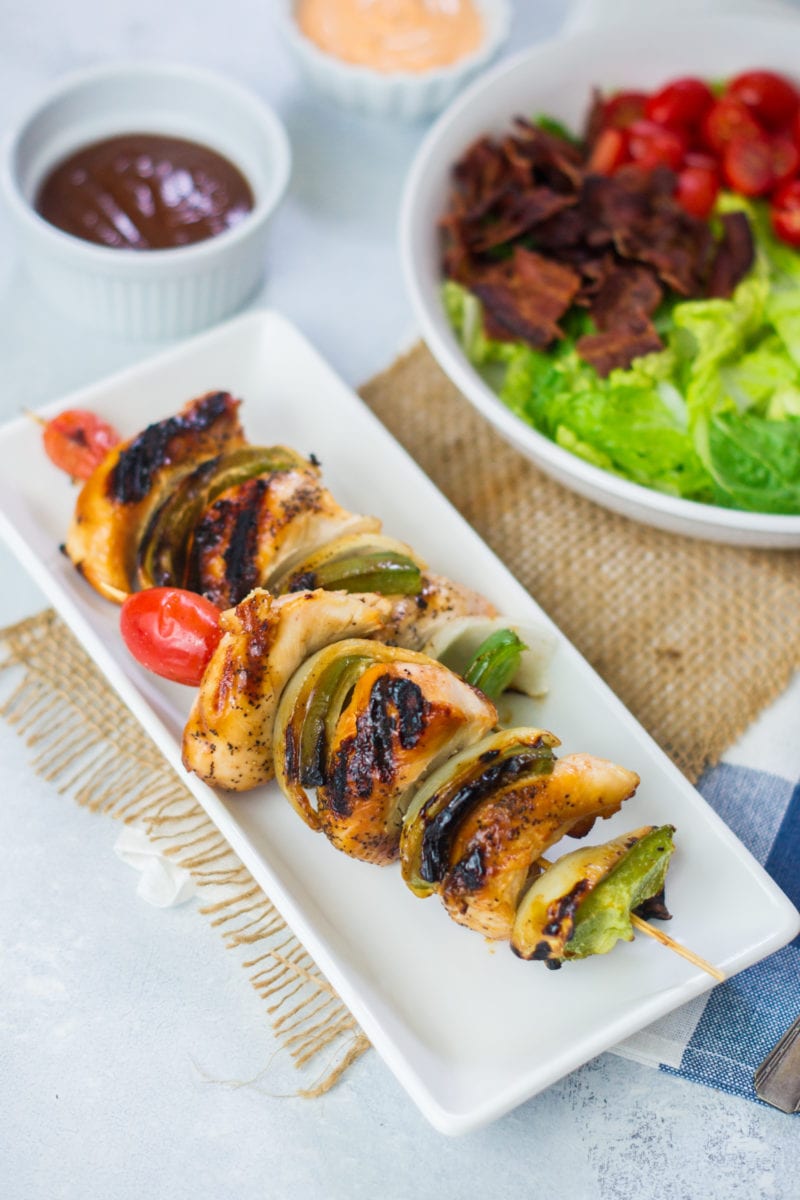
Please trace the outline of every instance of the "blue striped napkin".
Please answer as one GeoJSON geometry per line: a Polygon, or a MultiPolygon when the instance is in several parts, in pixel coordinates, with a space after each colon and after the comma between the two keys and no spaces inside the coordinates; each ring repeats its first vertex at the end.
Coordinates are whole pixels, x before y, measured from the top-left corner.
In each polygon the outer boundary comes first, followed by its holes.
{"type": "MultiPolygon", "coordinates": [[[[757,1101],[752,1077],[758,1065],[800,1012],[800,935],[786,947],[615,1047],[614,1052],[657,1067],[662,1071],[757,1101]]],[[[698,785],[700,791],[798,908],[800,899],[800,680],[796,680],[791,689],[720,765],[706,773],[698,785]]]]}

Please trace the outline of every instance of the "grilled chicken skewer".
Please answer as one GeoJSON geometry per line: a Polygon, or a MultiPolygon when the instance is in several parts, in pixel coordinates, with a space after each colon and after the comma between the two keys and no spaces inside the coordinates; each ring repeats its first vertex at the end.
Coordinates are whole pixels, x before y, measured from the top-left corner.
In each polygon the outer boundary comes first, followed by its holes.
{"type": "MultiPolygon", "coordinates": [[[[542,873],[542,853],[565,834],[581,837],[599,817],[609,817],[637,789],[638,775],[590,755],[553,756],[558,740],[544,729],[491,732],[498,715],[491,698],[418,649],[449,657],[454,666],[499,638],[526,648],[498,619],[495,606],[477,593],[430,572],[410,548],[381,535],[379,519],[344,511],[320,482],[318,465],[285,447],[247,447],[234,400],[228,393],[208,393],[108,453],[80,492],[65,550],[97,591],[119,604],[133,591],[155,585],[189,586],[221,606],[236,604],[221,616],[223,635],[205,671],[183,738],[183,763],[210,784],[232,790],[255,788],[277,772],[280,785],[305,820],[350,856],[377,863],[391,862],[402,849],[404,878],[418,895],[438,893],[453,919],[492,938],[510,938],[516,954],[558,965],[562,959],[603,951],[639,921],[625,906],[624,879],[639,899],[655,896],[671,850],[670,827],[643,829],[595,850],[575,852],[542,873]],[[601,946],[591,938],[599,898],[612,896],[615,879],[617,924],[601,946]],[[670,843],[647,875],[632,869],[655,840],[670,843]],[[260,584],[285,593],[273,598],[260,584]],[[317,790],[314,808],[305,788],[317,790]]],[[[540,666],[552,647],[545,633],[534,657],[507,675],[534,696],[546,687],[540,666]]]]}
{"type": "Polygon", "coordinates": [[[578,753],[557,760],[553,752],[559,740],[545,730],[524,728],[499,731],[448,761],[419,791],[407,813],[402,835],[401,852],[404,879],[419,896],[438,892],[451,918],[492,938],[507,939],[513,926],[517,903],[538,858],[566,834],[583,837],[598,817],[610,817],[634,793],[640,780],[636,774],[605,760],[578,753]]]}
{"type": "Polygon", "coordinates": [[[350,513],[341,507],[320,481],[318,468],[310,465],[276,471],[250,479],[220,494],[200,517],[193,532],[189,585],[223,609],[238,603],[255,587],[268,587],[276,572],[289,569],[301,558],[316,551],[326,543],[348,534],[379,531],[381,523],[377,518],[350,513]]]}
{"type": "Polygon", "coordinates": [[[328,643],[347,637],[368,635],[380,627],[392,605],[386,597],[321,591],[295,593],[276,598],[257,588],[239,606],[222,614],[223,635],[204,674],[183,735],[183,763],[210,785],[236,791],[249,790],[273,777],[273,727],[279,698],[292,674],[312,654],[328,643]]]}
{"type": "Polygon", "coordinates": [[[66,553],[88,582],[106,598],[120,604],[133,589],[138,544],[153,511],[185,475],[209,458],[244,445],[244,436],[238,417],[239,402],[228,393],[218,392],[190,401],[178,414],[150,427],[109,452],[81,489],[65,544],[66,553]]]}
{"type": "Polygon", "coordinates": [[[295,675],[281,699],[275,730],[276,780],[307,824],[323,830],[334,845],[353,857],[383,865],[398,857],[402,816],[418,781],[441,760],[480,738],[497,723],[497,709],[487,697],[436,661],[418,653],[355,638],[333,644],[312,657],[295,675]],[[316,788],[317,809],[309,803],[307,788],[316,788]]]}

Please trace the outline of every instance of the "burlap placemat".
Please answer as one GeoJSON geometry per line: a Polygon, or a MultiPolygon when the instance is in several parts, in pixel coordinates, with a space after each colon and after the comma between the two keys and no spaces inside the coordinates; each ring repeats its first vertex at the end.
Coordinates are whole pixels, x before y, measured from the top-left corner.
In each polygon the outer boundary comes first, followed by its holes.
{"type": "Polygon", "coordinates": [[[506,564],[689,778],[695,780],[785,687],[800,662],[800,553],[743,549],[678,537],[635,523],[607,511],[554,483],[502,440],[447,379],[424,346],[419,345],[362,390],[368,405],[506,564]]]}
{"type": "MultiPolygon", "coordinates": [[[[421,345],[363,388],[365,400],[589,660],[689,777],[695,779],[785,686],[800,661],[800,554],[735,549],[666,535],[607,512],[554,484],[500,439],[460,396],[421,345]]],[[[0,632],[0,671],[10,682],[0,713],[29,739],[37,771],[84,806],[139,825],[190,873],[208,901],[200,908],[240,958],[264,1004],[278,1044],[315,1076],[299,1094],[314,1096],[326,1091],[370,1044],[355,1021],[254,880],[56,615],[49,611],[0,632]]]]}

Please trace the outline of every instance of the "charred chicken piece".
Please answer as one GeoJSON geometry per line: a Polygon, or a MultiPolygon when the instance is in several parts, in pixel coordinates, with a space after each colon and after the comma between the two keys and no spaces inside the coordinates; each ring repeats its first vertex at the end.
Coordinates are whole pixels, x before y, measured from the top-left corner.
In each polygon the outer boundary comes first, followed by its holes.
{"type": "Polygon", "coordinates": [[[618,940],[633,940],[631,913],[645,906],[646,915],[668,920],[669,914],[663,904],[665,877],[674,848],[674,826],[661,827],[645,826],[604,844],[580,848],[560,857],[533,882],[518,905],[511,938],[511,948],[521,958],[543,961],[550,969],[559,967],[563,961],[609,952],[618,940]]]}
{"type": "Polygon", "coordinates": [[[249,479],[222,492],[200,517],[195,527],[188,578],[190,588],[203,594],[222,609],[236,604],[255,587],[270,587],[272,578],[329,541],[348,533],[380,530],[380,522],[377,518],[350,513],[339,505],[320,481],[318,469],[309,464],[303,467],[289,467],[249,479]]]}
{"type": "Polygon", "coordinates": [[[279,783],[290,800],[311,827],[321,828],[337,848],[357,859],[382,864],[397,858],[403,813],[419,781],[442,760],[482,737],[497,721],[496,709],[490,700],[446,668],[421,654],[355,639],[329,647],[307,663],[286,689],[276,724],[276,770],[279,783]],[[316,788],[317,809],[311,807],[306,788],[316,788]]]}
{"type": "Polygon", "coordinates": [[[384,597],[321,591],[298,592],[277,598],[258,588],[234,608],[221,614],[223,635],[207,667],[183,735],[183,763],[210,785],[234,791],[245,791],[268,781],[273,775],[273,729],[278,700],[288,680],[307,657],[332,641],[373,633],[386,618],[391,604],[384,597]]]}
{"type": "Polygon", "coordinates": [[[292,467],[309,468],[311,464],[295,451],[283,446],[252,446],[248,445],[202,462],[174,487],[151,515],[137,549],[136,586],[140,589],[156,586],[186,587],[188,580],[189,564],[195,525],[203,513],[216,498],[233,487],[249,480],[292,467]]]}
{"type": "Polygon", "coordinates": [[[498,616],[496,607],[476,591],[438,574],[427,572],[422,576],[422,587],[416,595],[401,596],[396,599],[390,620],[378,636],[383,642],[416,650],[421,650],[437,630],[454,619],[472,616],[490,618],[498,616]]]}
{"type": "Polygon", "coordinates": [[[505,939],[511,935],[518,899],[538,858],[564,835],[584,836],[597,818],[611,816],[638,786],[638,775],[610,762],[584,754],[573,754],[557,760],[552,751],[559,741],[545,730],[519,729],[496,733],[450,762],[422,790],[407,815],[401,850],[406,881],[419,894],[438,891],[451,918],[492,938],[505,939]]]}
{"type": "Polygon", "coordinates": [[[66,553],[95,590],[118,604],[134,589],[137,547],[152,512],[181,479],[201,462],[243,444],[244,438],[238,415],[239,402],[226,392],[213,392],[189,402],[177,415],[147,427],[142,433],[110,451],[81,489],[66,540],[66,553]]]}

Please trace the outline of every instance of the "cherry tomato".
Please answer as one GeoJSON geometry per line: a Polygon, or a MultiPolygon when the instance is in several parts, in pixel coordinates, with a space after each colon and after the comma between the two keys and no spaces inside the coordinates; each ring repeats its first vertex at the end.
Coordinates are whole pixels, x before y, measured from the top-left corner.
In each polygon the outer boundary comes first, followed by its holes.
{"type": "Polygon", "coordinates": [[[161,587],[143,590],[128,597],[121,608],[120,631],[128,650],[140,664],[161,677],[190,686],[198,686],[208,663],[222,635],[219,623],[220,611],[201,595],[179,588],[161,587]]]}
{"type": "Polygon", "coordinates": [[[795,143],[789,136],[779,136],[774,137],[771,144],[772,161],[774,180],[774,186],[779,186],[793,178],[800,167],[800,151],[795,143]]]}
{"type": "Polygon", "coordinates": [[[697,126],[714,103],[714,96],[707,84],[698,79],[686,77],[674,80],[649,97],[645,106],[645,116],[656,123],[673,129],[684,130],[697,126]]]}
{"type": "Polygon", "coordinates": [[[776,130],[784,127],[790,123],[800,107],[800,97],[794,85],[788,80],[773,72],[756,70],[741,74],[729,82],[725,95],[734,97],[748,107],[759,122],[769,129],[776,130]]]}
{"type": "Polygon", "coordinates": [[[630,129],[629,144],[631,158],[641,166],[650,169],[663,164],[676,171],[680,166],[687,149],[686,138],[682,133],[659,125],[651,121],[643,119],[634,122],[630,129]]]}
{"type": "Polygon", "coordinates": [[[643,116],[648,98],[646,93],[631,91],[622,91],[611,96],[605,103],[603,109],[603,128],[609,128],[622,129],[627,128],[636,120],[643,116]]]}
{"type": "Polygon", "coordinates": [[[719,164],[717,158],[713,155],[706,152],[695,150],[688,150],[684,159],[684,165],[688,167],[695,167],[711,171],[718,171],[719,164]]]}
{"type": "Polygon", "coordinates": [[[594,144],[588,163],[588,170],[597,174],[610,175],[621,165],[629,159],[627,134],[623,130],[616,128],[606,128],[601,131],[594,144]]]}
{"type": "Polygon", "coordinates": [[[701,124],[701,132],[705,145],[717,154],[721,154],[728,143],[735,137],[758,137],[762,131],[748,107],[734,96],[726,96],[719,100],[708,110],[701,124]]]}
{"type": "Polygon", "coordinates": [[[107,454],[121,439],[112,426],[95,414],[87,410],[74,409],[64,411],[45,423],[43,433],[44,449],[53,463],[74,478],[86,480],[107,454]]]}
{"type": "Polygon", "coordinates": [[[757,137],[735,137],[725,148],[722,164],[723,174],[726,183],[737,192],[747,196],[763,196],[770,192],[775,183],[775,174],[773,166],[772,149],[764,134],[757,137]]]}
{"type": "Polygon", "coordinates": [[[770,212],[772,227],[777,237],[795,248],[800,248],[800,181],[795,180],[785,184],[776,191],[772,198],[770,212]]]}
{"type": "Polygon", "coordinates": [[[703,166],[685,166],[678,174],[675,196],[678,202],[687,213],[700,218],[707,218],[713,208],[719,191],[720,183],[717,171],[703,166]]]}

